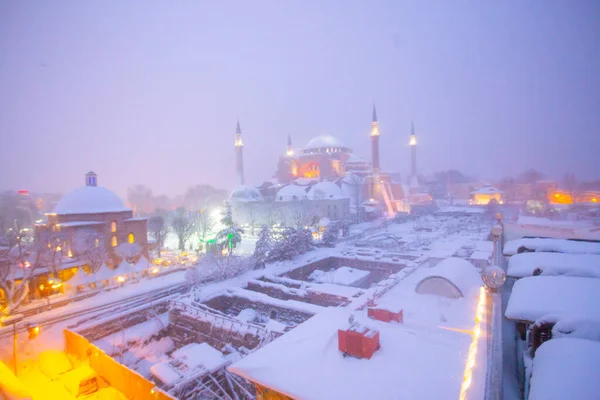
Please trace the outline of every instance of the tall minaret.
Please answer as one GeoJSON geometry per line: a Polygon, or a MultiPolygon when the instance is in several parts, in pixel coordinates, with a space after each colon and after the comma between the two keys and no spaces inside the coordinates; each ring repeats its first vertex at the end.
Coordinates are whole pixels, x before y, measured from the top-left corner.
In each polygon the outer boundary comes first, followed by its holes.
{"type": "Polygon", "coordinates": [[[375,105],[373,105],[372,122],[371,138],[372,152],[372,164],[373,172],[376,176],[380,171],[379,150],[379,138],[378,123],[376,110],[375,105]]]}
{"type": "Polygon", "coordinates": [[[414,129],[414,125],[411,121],[411,134],[409,144],[411,151],[411,177],[416,177],[417,175],[417,171],[416,152],[417,142],[415,133],[414,129]]]}
{"type": "Polygon", "coordinates": [[[286,154],[288,157],[292,157],[294,154],[293,148],[292,145],[291,137],[292,136],[288,135],[287,147],[286,154]]]}
{"type": "Polygon", "coordinates": [[[242,134],[239,121],[238,119],[236,130],[235,139],[236,164],[236,169],[238,180],[240,185],[244,185],[245,181],[244,177],[243,162],[243,149],[242,134]]]}

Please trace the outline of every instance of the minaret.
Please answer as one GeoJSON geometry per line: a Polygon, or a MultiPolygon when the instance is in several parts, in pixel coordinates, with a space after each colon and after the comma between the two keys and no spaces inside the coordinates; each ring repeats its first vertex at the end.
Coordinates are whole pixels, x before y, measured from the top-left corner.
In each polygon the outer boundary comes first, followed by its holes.
{"type": "Polygon", "coordinates": [[[238,180],[240,185],[244,185],[245,181],[244,177],[243,164],[243,149],[242,134],[239,121],[238,119],[236,130],[235,139],[236,169],[238,180]]]}
{"type": "Polygon", "coordinates": [[[416,151],[417,143],[416,137],[414,129],[414,125],[411,121],[411,134],[409,144],[411,151],[411,177],[416,177],[417,175],[416,151]]]}
{"type": "Polygon", "coordinates": [[[294,154],[294,152],[292,146],[291,136],[289,134],[288,136],[287,147],[286,154],[288,157],[292,157],[294,154]]]}
{"type": "Polygon", "coordinates": [[[373,105],[372,122],[371,138],[372,154],[372,166],[374,175],[376,175],[380,172],[379,151],[379,136],[377,115],[375,105],[373,105]]]}

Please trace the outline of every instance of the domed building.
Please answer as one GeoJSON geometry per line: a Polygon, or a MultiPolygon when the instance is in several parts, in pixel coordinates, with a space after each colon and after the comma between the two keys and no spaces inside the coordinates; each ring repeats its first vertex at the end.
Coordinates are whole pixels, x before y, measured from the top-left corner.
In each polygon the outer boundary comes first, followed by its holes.
{"type": "Polygon", "coordinates": [[[63,252],[73,258],[77,258],[84,250],[82,242],[87,242],[87,246],[104,246],[109,256],[114,259],[116,255],[114,250],[121,243],[139,244],[142,251],[147,256],[148,245],[147,236],[147,223],[146,218],[133,218],[133,213],[114,192],[97,185],[97,175],[93,172],[88,172],[85,176],[85,186],[73,190],[62,197],[52,212],[47,214],[47,223],[36,225],[36,235],[43,243],[52,241],[54,245],[58,245],[63,252]],[[90,238],[94,240],[85,240],[90,238]]]}
{"type": "Polygon", "coordinates": [[[351,159],[355,162],[359,158],[352,155],[352,150],[348,147],[339,139],[328,134],[324,134],[311,139],[303,149],[296,155],[291,146],[291,141],[288,137],[288,150],[285,156],[280,158],[278,169],[274,177],[281,183],[286,183],[298,178],[302,178],[324,180],[331,180],[339,178],[343,176],[346,170],[346,162],[351,159]]]}

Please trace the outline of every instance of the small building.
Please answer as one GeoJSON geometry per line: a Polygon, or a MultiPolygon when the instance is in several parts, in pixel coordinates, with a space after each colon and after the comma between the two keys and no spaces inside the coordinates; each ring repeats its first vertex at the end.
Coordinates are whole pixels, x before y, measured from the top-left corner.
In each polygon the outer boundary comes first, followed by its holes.
{"type": "Polygon", "coordinates": [[[490,185],[484,185],[484,186],[471,192],[471,203],[477,205],[486,205],[490,203],[494,203],[501,204],[503,203],[502,191],[490,185]]]}

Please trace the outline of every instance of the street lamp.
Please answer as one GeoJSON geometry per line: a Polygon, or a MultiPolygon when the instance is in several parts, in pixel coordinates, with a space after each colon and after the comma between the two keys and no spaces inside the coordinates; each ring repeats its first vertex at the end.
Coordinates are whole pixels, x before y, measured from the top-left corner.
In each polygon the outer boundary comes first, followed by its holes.
{"type": "Polygon", "coordinates": [[[482,272],[481,276],[484,283],[487,288],[492,292],[496,292],[502,287],[506,280],[506,275],[505,271],[501,268],[497,266],[493,265],[488,267],[482,272]]]}

